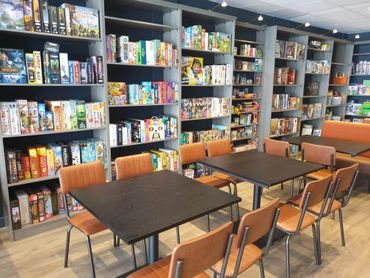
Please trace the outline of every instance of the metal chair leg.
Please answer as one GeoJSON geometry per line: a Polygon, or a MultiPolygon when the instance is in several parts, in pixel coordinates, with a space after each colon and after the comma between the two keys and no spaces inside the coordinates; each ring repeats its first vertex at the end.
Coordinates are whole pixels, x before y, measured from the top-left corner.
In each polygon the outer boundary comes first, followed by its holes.
{"type": "MultiPolygon", "coordinates": [[[[230,216],[232,222],[234,220],[233,213],[233,206],[230,206],[230,216]]],[[[233,194],[232,191],[230,184],[228,184],[228,186],[229,194],[232,195],[233,194]]]]}
{"type": "Polygon", "coordinates": [[[210,219],[210,214],[207,215],[207,220],[208,232],[212,231],[211,230],[210,219]]]}
{"type": "Polygon", "coordinates": [[[264,266],[262,258],[260,258],[259,261],[260,275],[261,278],[265,278],[264,266]]]}
{"type": "Polygon", "coordinates": [[[298,195],[300,193],[301,187],[303,181],[303,177],[302,177],[299,182],[298,184],[297,193],[296,194],[298,195]]]}
{"type": "Polygon", "coordinates": [[[285,243],[285,247],[286,263],[286,278],[290,278],[290,255],[289,246],[291,235],[288,235],[285,243]]]}
{"type": "Polygon", "coordinates": [[[312,227],[313,240],[314,248],[314,253],[316,264],[319,265],[318,252],[317,244],[317,240],[316,231],[315,224],[314,224],[310,227],[312,227]]]}
{"type": "Polygon", "coordinates": [[[321,260],[321,233],[320,222],[317,222],[316,225],[317,238],[317,242],[318,258],[318,259],[320,265],[322,261],[321,260]]]}
{"type": "Polygon", "coordinates": [[[294,193],[294,179],[291,180],[291,181],[290,196],[293,197],[294,193]]]}
{"type": "Polygon", "coordinates": [[[284,183],[282,181],[280,185],[282,191],[283,189],[284,191],[284,183]]]}
{"type": "Polygon", "coordinates": [[[149,264],[149,262],[147,248],[146,241],[144,238],[143,242],[143,246],[144,250],[143,248],[144,257],[146,264],[149,264]]]}
{"type": "MultiPolygon", "coordinates": [[[[237,220],[240,220],[240,212],[239,203],[236,203],[237,211],[237,220]]],[[[234,195],[237,196],[238,196],[237,186],[238,185],[234,184],[234,195]]]]}
{"type": "Polygon", "coordinates": [[[70,234],[73,227],[72,225],[69,225],[67,229],[66,243],[65,254],[64,263],[64,267],[67,268],[68,266],[69,249],[70,241],[70,234]]]}
{"type": "Polygon", "coordinates": [[[181,240],[180,239],[180,233],[179,226],[177,226],[176,229],[176,236],[177,244],[180,244],[181,240]]]}
{"type": "Polygon", "coordinates": [[[134,244],[131,244],[132,257],[132,261],[134,270],[138,269],[137,268],[137,264],[136,257],[135,248],[134,244]]]}
{"type": "Polygon", "coordinates": [[[335,220],[335,213],[334,211],[331,215],[332,220],[335,220]]]}
{"type": "Polygon", "coordinates": [[[92,251],[91,244],[90,236],[89,235],[85,235],[88,249],[88,253],[90,265],[91,274],[93,278],[95,278],[96,277],[95,272],[93,257],[92,251]]]}
{"type": "Polygon", "coordinates": [[[344,248],[345,246],[345,238],[344,231],[343,218],[342,211],[340,208],[338,211],[340,226],[341,239],[342,245],[344,248]]]}

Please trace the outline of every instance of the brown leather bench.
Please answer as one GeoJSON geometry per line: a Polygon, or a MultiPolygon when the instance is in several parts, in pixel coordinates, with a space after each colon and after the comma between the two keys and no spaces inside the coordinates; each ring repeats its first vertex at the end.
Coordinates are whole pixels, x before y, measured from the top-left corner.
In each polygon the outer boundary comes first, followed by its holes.
{"type": "MultiPolygon", "coordinates": [[[[351,141],[361,143],[370,144],[370,124],[362,123],[341,122],[337,121],[325,121],[323,126],[322,133],[323,137],[333,138],[351,141]]],[[[336,160],[337,164],[359,163],[360,165],[359,172],[368,176],[369,176],[368,192],[370,193],[370,150],[357,156],[353,157],[347,154],[340,153],[336,152],[336,160]]]]}

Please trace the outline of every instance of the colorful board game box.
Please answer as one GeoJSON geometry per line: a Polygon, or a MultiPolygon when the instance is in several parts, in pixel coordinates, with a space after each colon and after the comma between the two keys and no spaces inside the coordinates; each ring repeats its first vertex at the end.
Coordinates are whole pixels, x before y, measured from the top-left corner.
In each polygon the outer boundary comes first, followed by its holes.
{"type": "Polygon", "coordinates": [[[47,156],[46,151],[46,147],[44,146],[38,146],[36,149],[38,157],[39,163],[39,165],[40,177],[44,177],[48,176],[47,156]]]}
{"type": "Polygon", "coordinates": [[[30,133],[35,133],[39,132],[40,129],[38,128],[40,127],[39,120],[38,107],[38,103],[34,101],[30,101],[29,103],[28,101],[29,122],[30,122],[30,133]]]}
{"type": "Polygon", "coordinates": [[[62,166],[62,153],[61,146],[55,143],[50,143],[52,144],[48,144],[48,147],[52,149],[54,153],[55,173],[57,174],[59,170],[62,166]]]}
{"type": "Polygon", "coordinates": [[[203,74],[203,58],[199,57],[182,57],[182,83],[185,84],[193,85],[202,84],[203,74]]]}
{"type": "Polygon", "coordinates": [[[23,84],[27,83],[27,79],[26,68],[23,50],[13,49],[0,48],[0,83],[12,83],[23,84]]]}
{"type": "Polygon", "coordinates": [[[20,122],[20,128],[21,134],[26,134],[30,133],[30,123],[29,112],[27,102],[27,100],[17,100],[17,105],[19,110],[20,122]]]}
{"type": "Polygon", "coordinates": [[[9,103],[7,102],[1,102],[0,105],[0,110],[1,126],[2,134],[5,135],[11,135],[11,125],[10,118],[9,103]]]}
{"type": "Polygon", "coordinates": [[[24,27],[24,29],[27,31],[34,32],[34,26],[33,11],[32,0],[22,0],[23,6],[24,27]]]}
{"type": "Polygon", "coordinates": [[[120,36],[119,38],[118,36],[117,48],[118,52],[117,54],[117,58],[118,62],[125,63],[129,63],[129,37],[127,36],[120,36]]]}
{"type": "Polygon", "coordinates": [[[62,84],[66,84],[70,83],[69,68],[68,58],[68,54],[66,53],[59,53],[60,69],[60,76],[61,82],[62,84]]]}
{"type": "Polygon", "coordinates": [[[24,14],[23,9],[22,0],[0,0],[0,28],[9,29],[24,30],[24,17],[23,19],[24,14]]]}
{"type": "Polygon", "coordinates": [[[50,33],[50,21],[49,14],[48,1],[46,0],[40,0],[40,4],[41,14],[43,26],[42,25],[43,31],[43,32],[50,33]]]}
{"type": "Polygon", "coordinates": [[[25,56],[26,66],[27,70],[27,74],[28,84],[35,84],[36,82],[35,74],[34,57],[33,53],[26,53],[25,56]]]}
{"type": "Polygon", "coordinates": [[[100,38],[99,17],[99,10],[85,7],[73,5],[69,5],[70,21],[71,31],[71,35],[77,36],[97,38],[100,38]]]}
{"type": "Polygon", "coordinates": [[[47,161],[48,171],[49,176],[53,176],[56,175],[55,168],[55,161],[54,150],[52,148],[48,147],[46,149],[46,157],[47,161]]]}
{"type": "Polygon", "coordinates": [[[42,26],[41,17],[42,7],[40,7],[39,3],[41,2],[33,0],[35,1],[32,1],[33,5],[33,11],[34,23],[35,31],[38,32],[42,32],[42,26]]]}
{"type": "Polygon", "coordinates": [[[69,145],[71,157],[71,161],[72,165],[77,165],[81,163],[80,145],[76,142],[71,142],[67,145],[69,145]]]}
{"type": "Polygon", "coordinates": [[[59,32],[58,29],[58,14],[57,7],[49,5],[49,18],[51,29],[51,33],[56,34],[60,33],[59,32]]]}
{"type": "Polygon", "coordinates": [[[39,178],[40,176],[39,166],[39,162],[36,148],[32,147],[31,147],[29,148],[28,149],[28,153],[30,160],[30,164],[31,174],[32,178],[39,178]]]}
{"type": "Polygon", "coordinates": [[[65,9],[61,8],[62,7],[57,7],[58,26],[58,30],[59,34],[65,35],[67,34],[66,27],[66,20],[65,9]]]}
{"type": "Polygon", "coordinates": [[[42,84],[43,82],[42,66],[41,55],[40,51],[33,51],[34,63],[35,81],[36,84],[42,84]]]}

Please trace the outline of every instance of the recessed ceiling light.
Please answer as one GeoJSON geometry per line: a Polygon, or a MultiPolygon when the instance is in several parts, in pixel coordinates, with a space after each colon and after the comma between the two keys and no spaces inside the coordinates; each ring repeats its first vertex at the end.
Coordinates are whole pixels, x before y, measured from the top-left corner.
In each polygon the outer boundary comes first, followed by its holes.
{"type": "Polygon", "coordinates": [[[263,16],[261,15],[259,15],[257,19],[259,20],[257,21],[263,21],[263,16]]]}
{"type": "Polygon", "coordinates": [[[226,1],[224,0],[223,0],[221,4],[222,7],[227,7],[228,5],[226,1]]]}
{"type": "Polygon", "coordinates": [[[333,35],[334,34],[338,33],[338,30],[337,29],[333,29],[332,33],[333,31],[333,35]]]}
{"type": "Polygon", "coordinates": [[[355,36],[355,39],[359,39],[360,37],[359,33],[358,35],[357,33],[355,36]]]}
{"type": "Polygon", "coordinates": [[[309,21],[308,23],[307,21],[305,24],[305,27],[309,27],[310,25],[309,21]]]}

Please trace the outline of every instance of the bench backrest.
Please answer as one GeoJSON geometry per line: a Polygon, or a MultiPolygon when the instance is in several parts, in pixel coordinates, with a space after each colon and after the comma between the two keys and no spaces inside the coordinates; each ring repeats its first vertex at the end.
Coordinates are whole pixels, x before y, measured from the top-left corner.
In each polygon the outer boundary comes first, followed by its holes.
{"type": "MultiPolygon", "coordinates": [[[[345,140],[352,141],[360,143],[370,144],[370,125],[361,123],[342,122],[336,121],[325,121],[323,126],[322,133],[323,137],[340,139],[345,140]]],[[[361,156],[368,157],[370,158],[370,151],[365,153],[361,154],[361,156]]]]}

